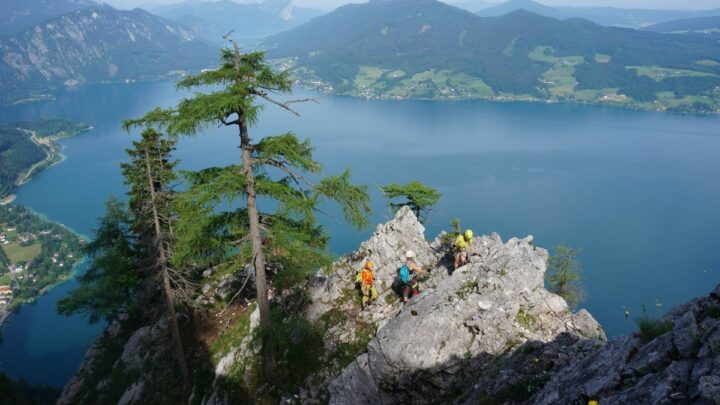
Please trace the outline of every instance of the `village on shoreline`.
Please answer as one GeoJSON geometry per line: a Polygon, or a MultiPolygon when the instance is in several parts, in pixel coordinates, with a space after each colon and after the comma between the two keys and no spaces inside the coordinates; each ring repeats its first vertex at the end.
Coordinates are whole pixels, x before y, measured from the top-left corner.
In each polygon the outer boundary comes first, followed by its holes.
{"type": "MultiPolygon", "coordinates": [[[[31,302],[48,291],[54,286],[67,280],[83,257],[84,240],[63,225],[44,219],[24,206],[12,204],[15,200],[15,193],[0,197],[0,327],[15,309],[24,303],[31,302]]],[[[45,158],[20,171],[15,184],[19,188],[47,168],[64,160],[64,156],[60,153],[62,148],[56,141],[88,131],[91,127],[85,124],[62,120],[44,120],[18,123],[17,129],[27,134],[28,138],[45,153],[45,158]]]]}

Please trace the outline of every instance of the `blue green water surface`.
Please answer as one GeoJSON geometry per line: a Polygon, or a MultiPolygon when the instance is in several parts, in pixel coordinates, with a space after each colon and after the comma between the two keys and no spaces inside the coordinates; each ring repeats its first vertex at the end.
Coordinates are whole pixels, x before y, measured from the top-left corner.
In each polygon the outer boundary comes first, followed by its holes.
{"type": "MultiPolygon", "coordinates": [[[[371,101],[327,96],[318,103],[296,106],[303,115],[299,118],[268,105],[252,134],[262,136],[290,131],[311,137],[327,173],[338,173],[350,164],[354,181],[369,185],[374,197],[374,223],[389,218],[377,186],[418,179],[439,189],[444,195],[428,222],[428,237],[433,237],[455,217],[479,233],[499,232],[504,239],[534,234],[537,246],[550,248],[560,243],[582,248],[583,277],[589,295],[584,304],[613,337],[630,331],[643,303],[655,314],[708,291],[720,281],[720,251],[717,238],[720,221],[720,119],[620,110],[599,106],[517,103],[405,101],[371,101]],[[631,309],[629,321],[623,315],[623,306],[631,309]]],[[[63,142],[68,160],[46,171],[19,191],[17,201],[88,236],[109,194],[124,194],[119,166],[133,137],[119,130],[121,119],[136,117],[158,105],[171,106],[181,97],[170,82],[91,86],[57,93],[57,100],[0,109],[0,122],[57,117],[86,121],[94,130],[63,142]]],[[[62,386],[74,372],[102,325],[89,326],[83,317],[66,318],[55,315],[55,302],[73,286],[71,281],[40,298],[35,304],[24,306],[3,329],[4,342],[0,347],[0,369],[31,382],[62,386]]],[[[181,141],[177,153],[182,168],[191,169],[238,162],[237,135],[227,129],[209,128],[210,135],[181,141]]],[[[330,218],[324,220],[331,235],[334,253],[351,252],[373,229],[356,232],[330,218]]]]}

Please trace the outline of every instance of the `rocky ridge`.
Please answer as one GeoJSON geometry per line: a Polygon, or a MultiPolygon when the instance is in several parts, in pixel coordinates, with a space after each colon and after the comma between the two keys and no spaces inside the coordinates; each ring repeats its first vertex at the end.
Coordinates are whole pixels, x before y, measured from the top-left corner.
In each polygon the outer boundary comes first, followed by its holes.
{"type": "MultiPolygon", "coordinates": [[[[395,403],[405,401],[424,403],[448,396],[452,388],[465,385],[494,358],[501,356],[528,341],[549,342],[564,332],[581,338],[604,339],[603,330],[586,310],[573,315],[562,298],[547,291],[543,285],[548,252],[532,245],[532,236],[522,239],[513,238],[504,244],[497,234],[475,238],[474,253],[470,257],[470,263],[449,275],[445,258],[448,251],[439,238],[422,251],[420,263],[431,271],[422,293],[405,306],[396,308],[394,315],[378,328],[376,335],[367,346],[367,353],[362,354],[329,385],[330,404],[355,404],[359,397],[366,403],[395,403]]],[[[367,256],[381,263],[379,273],[390,277],[402,263],[402,258],[392,258],[392,252],[404,253],[403,247],[391,242],[412,236],[412,240],[424,240],[421,226],[409,210],[403,209],[390,224],[380,227],[370,240],[354,256],[367,256]],[[369,246],[381,244],[389,240],[385,253],[367,251],[369,246]],[[387,227],[399,233],[387,232],[387,227]]],[[[358,268],[360,263],[352,263],[352,268],[358,268]]]]}
{"type": "MultiPolygon", "coordinates": [[[[656,323],[668,326],[656,335],[637,333],[607,343],[602,329],[587,311],[571,312],[562,298],[545,290],[544,281],[548,252],[533,245],[533,237],[513,238],[504,243],[497,234],[477,237],[470,263],[449,275],[450,253],[441,236],[430,242],[424,238],[424,229],[409,209],[401,209],[392,221],[378,226],[374,234],[355,252],[336,261],[330,274],[320,272],[301,289],[274,296],[273,301],[287,313],[298,314],[321,330],[321,365],[306,376],[295,393],[283,396],[282,403],[381,404],[397,403],[530,404],[586,403],[593,398],[605,403],[684,403],[717,404],[720,399],[720,286],[712,294],[676,308],[656,323]],[[391,286],[406,250],[414,250],[418,263],[430,273],[421,283],[421,294],[404,306],[391,286]],[[376,263],[376,285],[380,294],[378,302],[361,312],[353,276],[368,258],[376,263]]],[[[243,401],[253,401],[262,387],[257,386],[259,348],[253,333],[258,324],[258,315],[251,304],[241,316],[223,329],[224,348],[213,353],[209,380],[195,385],[189,403],[226,404],[238,402],[232,391],[240,387],[248,394],[243,401]]],[[[134,378],[91,380],[101,392],[112,386],[123,403],[140,403],[152,397],[153,388],[168,383],[173,377],[146,370],[154,362],[164,362],[161,349],[167,346],[167,334],[152,332],[162,330],[163,321],[127,332],[114,362],[134,378]]],[[[91,373],[93,352],[106,350],[96,344],[78,375],[66,388],[63,403],[84,403],[71,395],[91,373]]],[[[218,292],[216,285],[206,290],[218,292]]]]}
{"type": "MultiPolygon", "coordinates": [[[[469,386],[493,359],[500,357],[528,341],[549,342],[564,333],[578,340],[605,339],[602,329],[586,310],[572,314],[562,298],[544,289],[544,276],[548,252],[532,245],[532,237],[503,242],[497,234],[475,238],[475,251],[468,264],[450,275],[451,259],[448,246],[443,244],[441,235],[430,243],[425,239],[424,228],[409,209],[403,207],[389,223],[379,225],[374,233],[358,250],[335,263],[331,275],[319,274],[308,282],[305,290],[309,292],[302,307],[303,317],[323,327],[324,367],[307,377],[297,396],[284,398],[288,402],[345,404],[364,403],[395,403],[405,401],[424,403],[444,398],[459,387],[469,386]],[[428,272],[421,284],[421,294],[405,305],[391,287],[408,249],[416,253],[416,262],[428,272]],[[367,259],[375,262],[375,277],[380,299],[364,311],[360,311],[354,276],[367,259]]],[[[233,368],[232,363],[247,364],[255,355],[254,350],[232,350],[222,361],[225,370],[233,368]]],[[[205,403],[222,403],[216,390],[205,403]]],[[[222,380],[224,373],[217,373],[216,384],[222,380]]]]}

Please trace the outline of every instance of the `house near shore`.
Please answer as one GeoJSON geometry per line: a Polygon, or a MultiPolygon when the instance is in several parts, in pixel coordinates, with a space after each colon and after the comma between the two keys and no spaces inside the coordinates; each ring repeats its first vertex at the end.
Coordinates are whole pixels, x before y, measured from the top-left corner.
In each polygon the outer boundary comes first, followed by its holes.
{"type": "Polygon", "coordinates": [[[9,304],[12,300],[13,296],[13,292],[10,286],[4,285],[0,287],[0,305],[5,305],[9,304]]]}

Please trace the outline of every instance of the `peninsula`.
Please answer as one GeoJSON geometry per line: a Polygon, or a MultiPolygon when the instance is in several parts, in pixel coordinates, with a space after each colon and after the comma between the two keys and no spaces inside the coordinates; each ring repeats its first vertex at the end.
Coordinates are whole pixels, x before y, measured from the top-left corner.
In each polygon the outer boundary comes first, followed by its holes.
{"type": "Polygon", "coordinates": [[[14,198],[12,194],[17,187],[27,182],[45,168],[62,161],[61,146],[55,141],[88,131],[91,127],[84,123],[70,121],[62,119],[50,119],[46,120],[26,121],[0,126],[0,178],[0,206],[12,202],[14,198]]]}
{"type": "Polygon", "coordinates": [[[84,241],[63,225],[42,219],[26,207],[18,205],[0,207],[0,326],[13,310],[24,302],[29,302],[48,291],[54,284],[64,281],[70,276],[76,264],[82,259],[84,241]]]}

